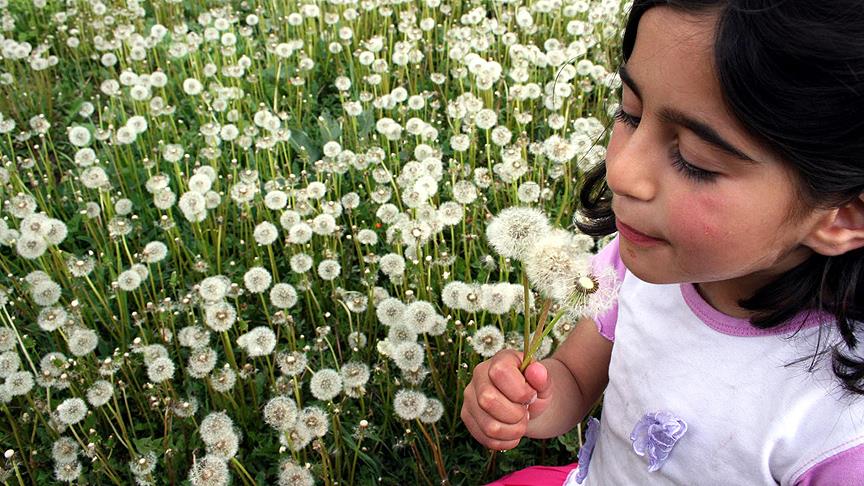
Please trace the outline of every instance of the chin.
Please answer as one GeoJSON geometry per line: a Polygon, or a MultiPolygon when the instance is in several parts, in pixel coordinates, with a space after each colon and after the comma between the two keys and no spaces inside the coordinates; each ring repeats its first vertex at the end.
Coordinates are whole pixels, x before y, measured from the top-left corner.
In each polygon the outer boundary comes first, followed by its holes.
{"type": "Polygon", "coordinates": [[[650,262],[644,260],[640,262],[634,262],[628,257],[627,252],[622,252],[621,257],[622,261],[627,269],[634,275],[641,280],[648,283],[657,284],[664,284],[681,283],[682,281],[667,273],[656,268],[656,261],[650,262]]]}

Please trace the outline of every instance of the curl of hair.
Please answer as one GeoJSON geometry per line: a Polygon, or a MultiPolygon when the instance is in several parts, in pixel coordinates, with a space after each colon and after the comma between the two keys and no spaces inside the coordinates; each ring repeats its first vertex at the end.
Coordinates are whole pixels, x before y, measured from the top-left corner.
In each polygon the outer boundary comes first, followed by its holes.
{"type": "MultiPolygon", "coordinates": [[[[800,204],[793,213],[791,221],[815,208],[837,208],[855,202],[864,192],[864,17],[861,0],[839,0],[827,2],[800,0],[635,0],[626,24],[623,40],[623,58],[626,62],[634,49],[638,24],[643,14],[654,6],[665,6],[694,15],[717,15],[717,26],[714,50],[716,71],[726,103],[743,126],[789,165],[796,177],[800,204]]],[[[761,330],[778,326],[799,313],[820,310],[832,314],[843,342],[832,345],[832,368],[847,392],[864,395],[864,354],[855,352],[864,327],[864,266],[864,247],[836,256],[814,255],[739,303],[741,307],[755,312],[750,323],[761,330]]],[[[601,236],[615,232],[615,217],[611,209],[611,193],[605,179],[605,162],[586,173],[579,195],[582,219],[575,223],[586,235],[601,236]]],[[[824,354],[818,348],[813,356],[824,354]]]]}

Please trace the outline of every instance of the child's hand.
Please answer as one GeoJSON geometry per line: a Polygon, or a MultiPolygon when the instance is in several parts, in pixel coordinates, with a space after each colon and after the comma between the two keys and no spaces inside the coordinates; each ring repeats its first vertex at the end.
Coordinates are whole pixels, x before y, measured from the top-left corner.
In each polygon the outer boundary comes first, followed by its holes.
{"type": "Polygon", "coordinates": [[[549,406],[551,390],[551,378],[544,365],[538,362],[532,363],[525,371],[524,376],[519,370],[523,354],[514,350],[505,349],[475,367],[471,381],[465,389],[461,417],[472,435],[481,443],[488,448],[496,450],[508,450],[516,447],[526,433],[529,419],[538,417],[549,406]]]}

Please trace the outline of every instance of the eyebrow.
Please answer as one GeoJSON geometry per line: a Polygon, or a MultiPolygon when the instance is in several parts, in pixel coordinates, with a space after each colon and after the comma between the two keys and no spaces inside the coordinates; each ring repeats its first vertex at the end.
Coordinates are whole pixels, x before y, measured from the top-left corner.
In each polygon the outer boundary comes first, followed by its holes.
{"type": "MultiPolygon", "coordinates": [[[[678,125],[688,129],[704,141],[720,150],[745,162],[756,163],[752,158],[721,137],[717,131],[708,125],[691,117],[677,110],[669,108],[665,108],[660,111],[659,116],[664,122],[678,125]]],[[[638,98],[642,99],[640,89],[624,65],[619,66],[619,75],[622,81],[638,98]]]]}

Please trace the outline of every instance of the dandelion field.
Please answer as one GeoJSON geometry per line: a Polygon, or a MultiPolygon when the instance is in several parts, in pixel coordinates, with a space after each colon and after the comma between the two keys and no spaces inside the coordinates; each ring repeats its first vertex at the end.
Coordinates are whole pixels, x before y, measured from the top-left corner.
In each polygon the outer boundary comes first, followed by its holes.
{"type": "MultiPolygon", "coordinates": [[[[524,320],[520,264],[493,252],[485,234],[490,217],[509,207],[540,208],[557,226],[571,228],[580,177],[602,158],[618,84],[614,71],[626,2],[612,0],[440,1],[108,1],[0,0],[0,352],[0,479],[6,484],[477,484],[530,464],[565,464],[575,461],[581,427],[555,440],[524,440],[513,452],[491,454],[472,438],[460,420],[462,392],[475,365],[506,346],[521,349],[524,320]]],[[[576,322],[562,318],[534,356],[548,356],[576,322]]],[[[576,234],[572,240],[591,252],[601,242],[576,234]]],[[[539,301],[528,295],[535,317],[539,301]]]]}

